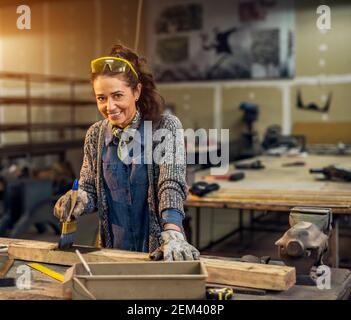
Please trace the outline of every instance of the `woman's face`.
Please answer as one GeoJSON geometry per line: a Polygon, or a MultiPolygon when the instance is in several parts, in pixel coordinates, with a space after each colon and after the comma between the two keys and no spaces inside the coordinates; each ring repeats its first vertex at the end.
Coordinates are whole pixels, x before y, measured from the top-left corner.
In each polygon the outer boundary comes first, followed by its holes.
{"type": "Polygon", "coordinates": [[[124,128],[126,126],[132,121],[136,111],[136,101],[139,97],[141,92],[141,84],[138,82],[137,88],[133,91],[122,78],[121,76],[105,76],[101,75],[96,78],[93,83],[93,87],[99,111],[104,117],[108,119],[111,124],[124,128]]]}

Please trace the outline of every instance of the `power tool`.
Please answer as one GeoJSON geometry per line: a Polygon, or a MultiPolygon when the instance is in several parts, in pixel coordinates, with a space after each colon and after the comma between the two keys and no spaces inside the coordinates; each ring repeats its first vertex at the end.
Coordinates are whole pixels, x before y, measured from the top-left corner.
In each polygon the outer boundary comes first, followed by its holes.
{"type": "Polygon", "coordinates": [[[351,181],[351,169],[347,168],[337,165],[331,165],[326,167],[318,169],[310,169],[310,173],[314,173],[312,174],[319,173],[324,174],[325,178],[329,180],[336,180],[351,181]]]}
{"type": "Polygon", "coordinates": [[[201,181],[194,183],[190,189],[190,193],[197,196],[202,197],[206,195],[210,192],[218,190],[221,187],[216,183],[212,183],[210,184],[204,181],[201,181]]]}

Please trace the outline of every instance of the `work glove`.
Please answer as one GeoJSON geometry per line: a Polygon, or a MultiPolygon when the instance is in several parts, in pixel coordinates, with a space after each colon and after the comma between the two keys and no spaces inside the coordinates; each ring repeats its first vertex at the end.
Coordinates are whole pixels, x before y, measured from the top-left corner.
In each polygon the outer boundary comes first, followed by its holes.
{"type": "MultiPolygon", "coordinates": [[[[58,199],[55,205],[54,210],[54,216],[59,219],[62,222],[66,221],[67,218],[71,208],[71,199],[72,189],[58,199]]],[[[88,195],[86,191],[79,189],[76,191],[78,192],[77,197],[77,201],[72,213],[72,217],[76,219],[81,215],[82,215],[88,205],[88,195]]]]}
{"type": "Polygon", "coordinates": [[[174,230],[166,230],[161,233],[161,240],[160,238],[161,246],[149,255],[152,260],[161,260],[163,256],[163,261],[171,261],[194,260],[199,260],[200,254],[198,250],[193,246],[188,243],[185,239],[182,233],[174,230]]]}

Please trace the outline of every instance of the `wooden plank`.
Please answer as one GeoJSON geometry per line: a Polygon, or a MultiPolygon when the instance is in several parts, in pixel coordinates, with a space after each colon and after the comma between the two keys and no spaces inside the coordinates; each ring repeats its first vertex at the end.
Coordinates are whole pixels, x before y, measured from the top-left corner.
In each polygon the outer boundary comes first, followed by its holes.
{"type": "MultiPolygon", "coordinates": [[[[272,290],[286,290],[295,284],[296,277],[294,268],[283,266],[256,264],[215,259],[200,258],[205,264],[209,277],[208,281],[214,283],[272,290]]],[[[0,238],[0,244],[5,244],[9,246],[8,252],[16,259],[62,265],[72,265],[80,261],[73,250],[78,248],[88,262],[103,262],[148,261],[150,256],[146,253],[142,253],[111,249],[99,249],[91,247],[75,247],[68,251],[60,251],[54,243],[37,241],[0,238]]]]}
{"type": "Polygon", "coordinates": [[[284,266],[270,265],[250,263],[213,259],[208,259],[202,258],[202,261],[205,263],[208,274],[208,282],[212,282],[222,284],[234,285],[244,287],[272,290],[284,291],[292,287],[296,281],[296,276],[295,269],[290,267],[284,266]]]}
{"type": "MultiPolygon", "coordinates": [[[[46,263],[71,266],[72,265],[81,262],[75,252],[76,248],[80,251],[87,262],[95,262],[114,261],[118,262],[135,261],[142,261],[149,260],[148,254],[121,250],[109,249],[102,249],[85,246],[74,246],[68,250],[59,250],[56,243],[36,241],[16,239],[16,240],[11,239],[6,241],[9,247],[8,250],[8,254],[13,256],[16,259],[46,263]]],[[[0,238],[0,243],[6,244],[4,238],[0,238]]]]}
{"type": "Polygon", "coordinates": [[[12,266],[14,262],[14,258],[10,255],[8,255],[6,260],[3,264],[2,268],[0,270],[0,279],[3,278],[5,278],[8,272],[12,266]]]}

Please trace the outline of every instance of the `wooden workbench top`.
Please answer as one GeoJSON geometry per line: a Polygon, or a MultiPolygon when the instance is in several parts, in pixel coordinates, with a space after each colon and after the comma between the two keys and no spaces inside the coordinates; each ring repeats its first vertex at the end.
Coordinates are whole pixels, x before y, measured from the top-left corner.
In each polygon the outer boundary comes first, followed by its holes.
{"type": "MultiPolygon", "coordinates": [[[[348,299],[350,295],[351,285],[351,272],[346,269],[331,269],[331,289],[327,290],[320,290],[314,286],[295,285],[286,291],[279,292],[267,291],[266,294],[244,294],[236,291],[233,298],[235,300],[286,300],[327,300],[348,299]]],[[[28,290],[22,290],[15,287],[4,288],[0,288],[0,300],[34,300],[43,299],[47,300],[58,299],[65,299],[62,292],[62,283],[45,275],[36,270],[31,270],[31,281],[32,287],[28,290]]],[[[26,262],[17,260],[6,276],[11,277],[18,278],[17,268],[26,262]]],[[[64,274],[68,267],[49,264],[42,264],[60,273],[64,274]]],[[[0,269],[6,255],[0,255],[0,269]]],[[[236,260],[226,258],[226,260],[236,260]]]]}
{"type": "MultiPolygon", "coordinates": [[[[258,170],[235,170],[233,164],[230,165],[230,170],[228,174],[240,171],[245,171],[245,179],[234,182],[217,180],[207,182],[216,182],[221,186],[220,190],[213,192],[202,198],[190,195],[185,203],[189,206],[222,208],[220,207],[251,209],[273,210],[280,211],[288,211],[291,207],[303,205],[332,207],[334,213],[347,213],[351,214],[351,182],[330,181],[324,180],[322,175],[312,174],[308,173],[310,168],[321,168],[333,164],[337,164],[351,168],[351,156],[327,156],[309,155],[305,157],[290,157],[286,156],[280,157],[263,156],[243,161],[239,163],[251,162],[257,160],[261,160],[266,169],[258,170]],[[283,163],[290,163],[296,161],[305,161],[305,166],[284,167],[283,163]]],[[[204,180],[203,176],[210,175],[210,169],[197,172],[195,179],[197,181],[204,180]]]]}
{"type": "MultiPolygon", "coordinates": [[[[7,255],[13,259],[25,261],[59,265],[70,266],[80,261],[75,253],[75,249],[79,249],[84,258],[88,262],[124,262],[143,263],[148,262],[155,263],[149,259],[149,255],[146,253],[112,249],[102,249],[91,247],[75,246],[66,250],[59,250],[56,243],[44,242],[20,239],[0,238],[0,244],[8,246],[7,255]]],[[[236,285],[244,287],[259,288],[270,290],[287,290],[293,286],[296,282],[296,275],[295,268],[283,265],[267,265],[243,262],[239,261],[226,261],[222,259],[211,259],[200,257],[208,274],[208,281],[215,283],[229,285],[236,285]]],[[[0,272],[2,268],[0,265],[0,272]]]]}

